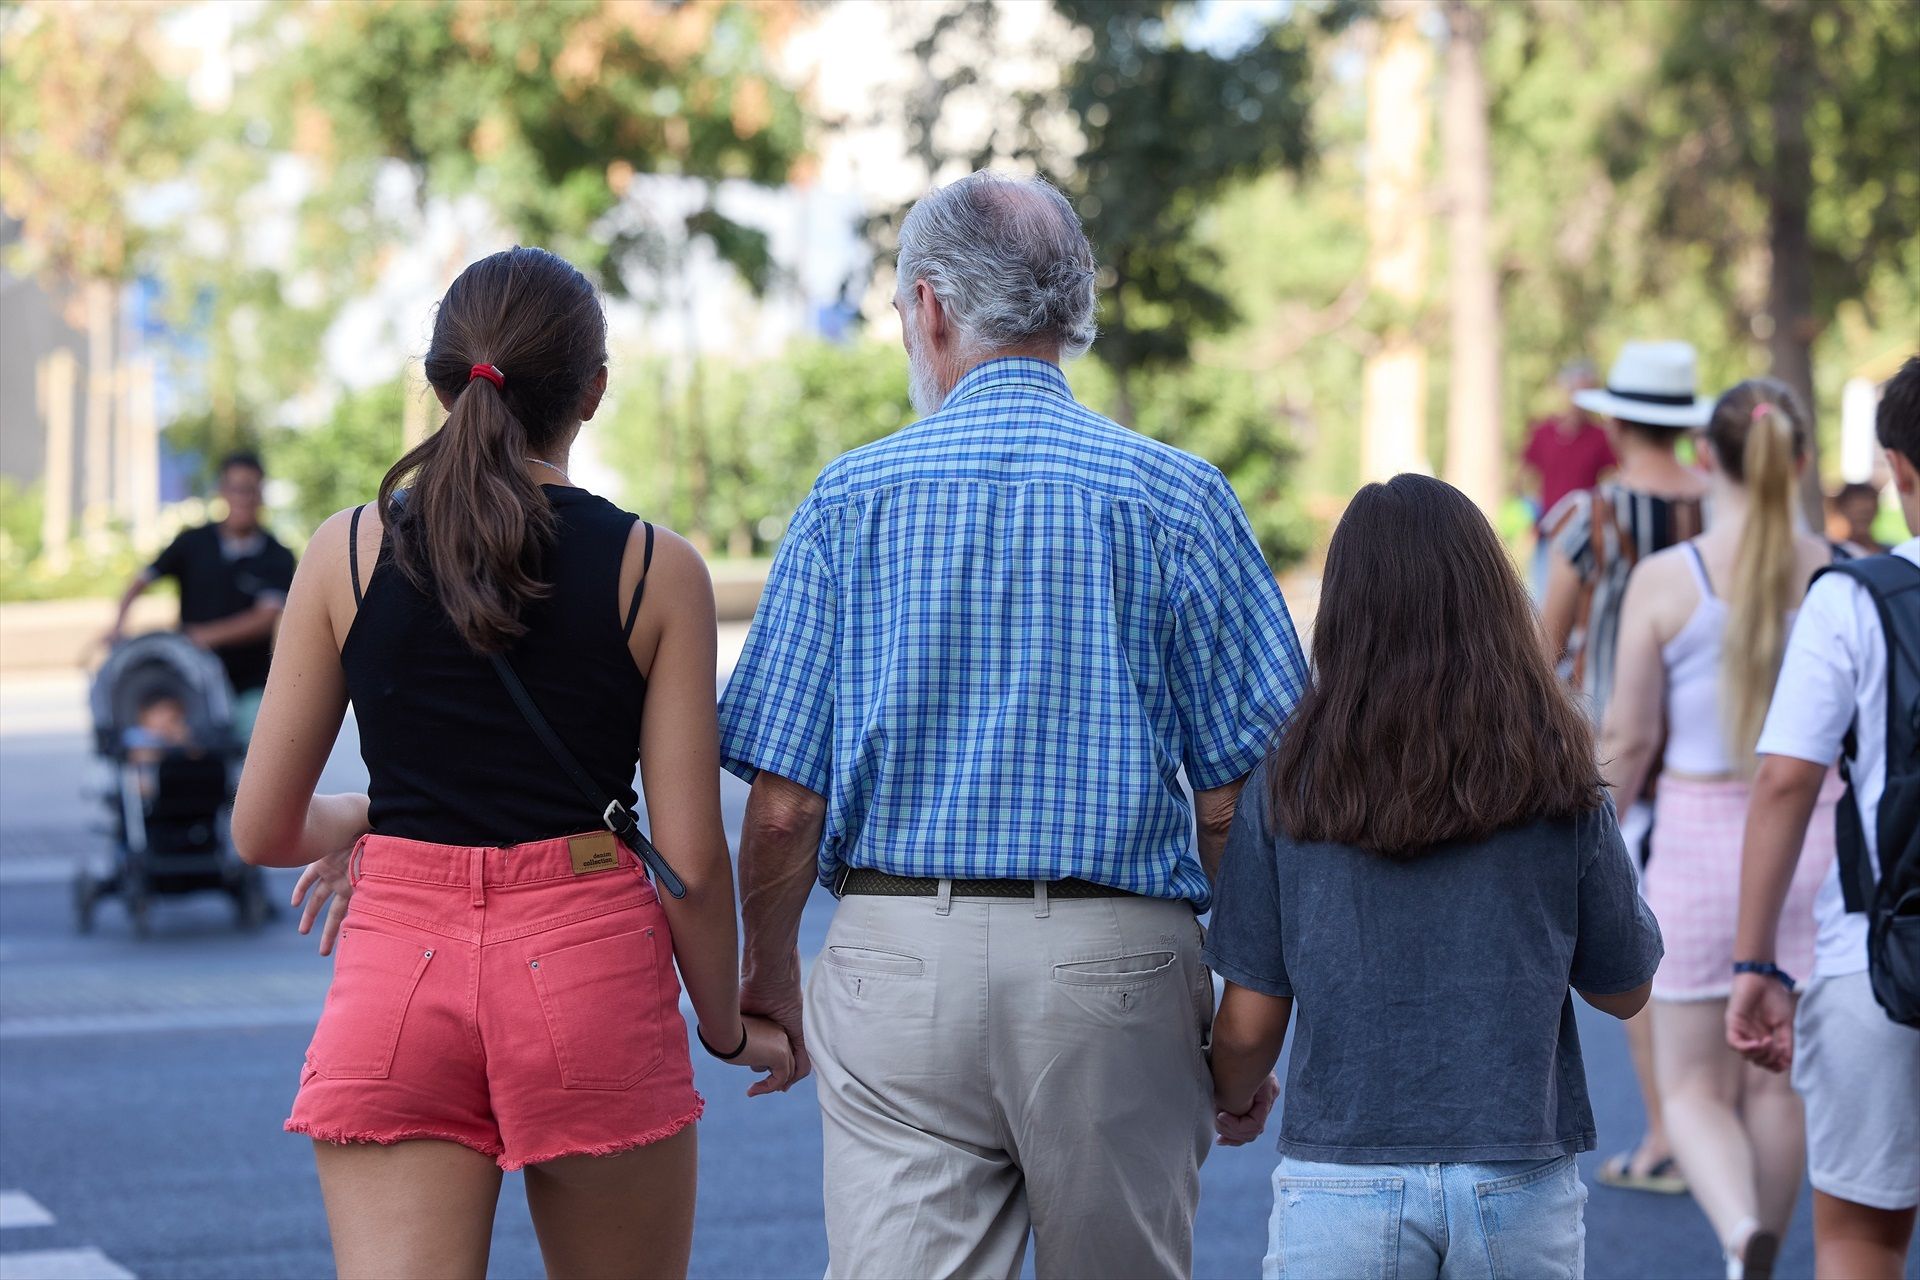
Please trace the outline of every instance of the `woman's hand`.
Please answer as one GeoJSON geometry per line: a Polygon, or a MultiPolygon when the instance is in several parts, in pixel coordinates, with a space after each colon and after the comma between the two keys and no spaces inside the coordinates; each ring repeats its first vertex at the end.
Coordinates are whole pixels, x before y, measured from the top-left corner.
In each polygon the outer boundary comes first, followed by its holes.
{"type": "Polygon", "coordinates": [[[302,871],[291,897],[291,904],[296,907],[304,906],[297,930],[304,935],[310,933],[317,917],[325,910],[325,919],[321,929],[319,954],[325,956],[331,953],[352,896],[351,863],[355,846],[351,845],[307,865],[302,871]]]}
{"type": "Polygon", "coordinates": [[[740,1056],[732,1062],[767,1074],[752,1084],[746,1093],[750,1097],[785,1091],[801,1076],[796,1070],[794,1049],[786,1031],[780,1024],[767,1018],[743,1014],[742,1021],[746,1034],[746,1047],[740,1056]]]}
{"type": "Polygon", "coordinates": [[[1258,1139],[1264,1130],[1280,1092],[1277,1078],[1270,1074],[1257,1086],[1250,1109],[1245,1114],[1234,1114],[1223,1109],[1216,1112],[1215,1124],[1219,1145],[1231,1147],[1245,1145],[1258,1139]]]}

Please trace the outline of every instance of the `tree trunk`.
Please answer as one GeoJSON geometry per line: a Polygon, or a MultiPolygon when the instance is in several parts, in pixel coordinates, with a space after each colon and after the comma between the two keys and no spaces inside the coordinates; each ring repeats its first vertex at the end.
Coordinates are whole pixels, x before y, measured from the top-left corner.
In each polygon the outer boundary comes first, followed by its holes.
{"type": "Polygon", "coordinates": [[[156,370],[153,355],[143,355],[129,363],[125,419],[125,434],[127,441],[128,509],[135,546],[143,555],[156,550],[159,533],[159,498],[160,494],[159,435],[156,400],[156,370]]]}
{"type": "Polygon", "coordinates": [[[1369,66],[1365,198],[1369,248],[1368,279],[1373,290],[1390,301],[1396,311],[1364,365],[1362,395],[1362,470],[1365,481],[1382,480],[1404,470],[1428,471],[1425,436],[1426,352],[1411,322],[1424,297],[1428,264],[1428,234],[1426,212],[1427,160],[1431,122],[1432,50],[1419,25],[1429,7],[1427,0],[1385,0],[1378,29],[1378,44],[1369,66]]]}
{"type": "Polygon", "coordinates": [[[82,527],[91,551],[103,550],[112,518],[113,410],[115,395],[115,347],[116,301],[115,286],[110,281],[94,280],[84,286],[88,346],[87,361],[86,410],[84,425],[82,527]]]}
{"type": "Polygon", "coordinates": [[[71,350],[63,346],[46,355],[37,368],[37,403],[46,426],[46,446],[40,559],[55,573],[64,572],[70,563],[73,523],[74,440],[77,363],[71,350]]]}
{"type": "MultiPolygon", "coordinates": [[[[1772,374],[1797,390],[1814,425],[1817,418],[1811,347],[1818,331],[1813,302],[1813,256],[1809,226],[1809,198],[1813,183],[1810,146],[1804,121],[1811,97],[1811,16],[1807,5],[1797,1],[1776,7],[1778,41],[1769,106],[1773,137],[1773,156],[1768,181],[1770,267],[1767,304],[1771,325],[1769,341],[1772,374]]],[[[1810,458],[1802,479],[1802,498],[1813,530],[1824,528],[1824,505],[1816,428],[1810,443],[1810,458]]]]}
{"type": "Polygon", "coordinates": [[[1505,493],[1505,473],[1500,394],[1502,339],[1497,277],[1490,250],[1493,177],[1486,87],[1482,56],[1486,30],[1485,11],[1464,0],[1446,0],[1445,11],[1449,33],[1442,113],[1443,157],[1449,180],[1449,230],[1450,374],[1445,477],[1493,517],[1505,493]]]}

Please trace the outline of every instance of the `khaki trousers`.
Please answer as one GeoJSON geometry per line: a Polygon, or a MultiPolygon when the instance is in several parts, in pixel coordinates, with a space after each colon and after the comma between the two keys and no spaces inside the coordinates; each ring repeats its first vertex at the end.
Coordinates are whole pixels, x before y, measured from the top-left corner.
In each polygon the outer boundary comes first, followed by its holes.
{"type": "Polygon", "coordinates": [[[806,992],[806,1034],[817,1072],[824,1136],[824,1187],[830,1278],[1018,1277],[1031,1230],[1038,1277],[1180,1277],[1189,1275],[1199,1170],[1211,1143],[1211,1088],[1203,1049],[1212,1016],[1212,983],[1200,959],[1201,929],[1187,904],[1144,898],[970,900],[852,895],[841,902],[806,992]]]}

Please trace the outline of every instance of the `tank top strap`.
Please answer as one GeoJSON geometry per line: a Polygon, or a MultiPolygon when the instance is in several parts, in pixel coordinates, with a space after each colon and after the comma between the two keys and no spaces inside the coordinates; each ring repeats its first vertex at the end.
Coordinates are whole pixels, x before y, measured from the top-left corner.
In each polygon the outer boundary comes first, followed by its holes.
{"type": "Polygon", "coordinates": [[[1713,600],[1717,599],[1705,567],[1704,560],[1695,541],[1689,539],[1682,544],[1688,553],[1687,562],[1704,600],[1713,600]]]}
{"type": "Polygon", "coordinates": [[[630,640],[640,609],[646,585],[655,543],[655,527],[649,522],[641,521],[644,528],[644,544],[642,572],[634,590],[626,616],[623,631],[624,637],[630,640]]]}
{"type": "Polygon", "coordinates": [[[358,547],[358,531],[366,504],[361,504],[354,509],[350,518],[349,535],[349,557],[351,581],[356,611],[363,602],[363,589],[360,571],[358,547]]]}

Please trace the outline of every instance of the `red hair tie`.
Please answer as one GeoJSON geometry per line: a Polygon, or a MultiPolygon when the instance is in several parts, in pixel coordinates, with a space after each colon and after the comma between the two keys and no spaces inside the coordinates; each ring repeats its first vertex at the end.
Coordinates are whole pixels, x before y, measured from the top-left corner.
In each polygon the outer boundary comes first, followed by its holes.
{"type": "Polygon", "coordinates": [[[483,378],[493,383],[497,389],[504,389],[504,374],[494,365],[487,363],[481,363],[472,365],[469,381],[478,378],[483,378]]]}

